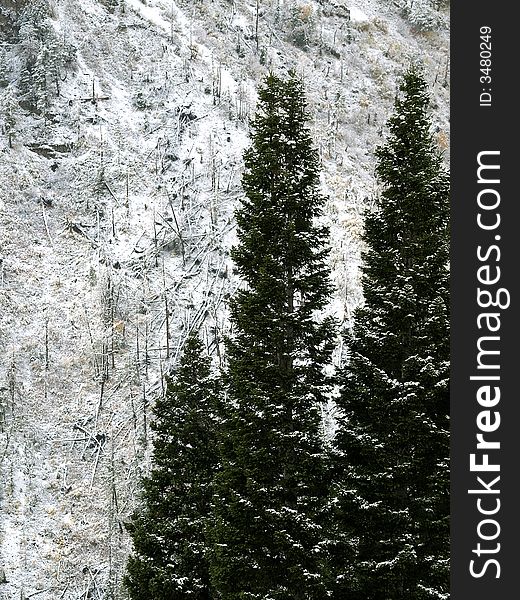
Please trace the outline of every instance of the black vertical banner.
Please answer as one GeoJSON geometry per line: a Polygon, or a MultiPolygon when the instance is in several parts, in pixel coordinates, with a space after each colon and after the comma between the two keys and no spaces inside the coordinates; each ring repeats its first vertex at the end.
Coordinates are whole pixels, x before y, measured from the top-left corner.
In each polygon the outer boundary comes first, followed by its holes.
{"type": "Polygon", "coordinates": [[[452,488],[452,564],[451,596],[453,600],[496,600],[519,597],[520,563],[520,395],[518,390],[520,377],[519,325],[520,309],[520,223],[518,218],[520,167],[520,108],[516,93],[519,30],[514,2],[476,0],[465,2],[459,0],[452,4],[451,40],[452,48],[452,144],[451,148],[452,204],[452,384],[451,390],[452,440],[451,484],[452,488]]]}

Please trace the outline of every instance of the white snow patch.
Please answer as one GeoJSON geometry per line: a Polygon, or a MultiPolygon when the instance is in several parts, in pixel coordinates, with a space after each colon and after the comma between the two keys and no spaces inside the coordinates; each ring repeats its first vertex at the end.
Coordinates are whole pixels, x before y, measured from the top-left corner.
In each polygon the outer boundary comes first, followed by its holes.
{"type": "Polygon", "coordinates": [[[350,13],[350,19],[352,22],[359,23],[363,23],[368,21],[369,19],[368,17],[362,10],[355,6],[351,6],[349,7],[350,13]]]}

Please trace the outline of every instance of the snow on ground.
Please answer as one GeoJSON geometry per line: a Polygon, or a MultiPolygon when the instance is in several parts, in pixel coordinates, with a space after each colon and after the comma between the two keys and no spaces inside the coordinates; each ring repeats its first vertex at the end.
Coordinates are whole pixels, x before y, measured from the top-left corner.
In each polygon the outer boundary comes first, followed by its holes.
{"type": "Polygon", "coordinates": [[[0,567],[4,568],[9,583],[0,586],[0,598],[18,598],[38,593],[39,600],[91,598],[124,598],[120,583],[130,542],[123,526],[136,505],[139,477],[148,467],[150,455],[150,408],[161,389],[161,374],[174,365],[187,332],[197,328],[218,366],[227,327],[226,302],[238,284],[228,253],[235,240],[233,210],[239,200],[243,150],[248,145],[247,124],[254,111],[257,82],[269,70],[296,68],[305,78],[313,132],[323,165],[322,184],[327,197],[325,218],[331,229],[331,265],[336,294],[329,309],[347,322],[360,299],[359,272],[363,212],[377,196],[373,154],[391,110],[398,75],[410,60],[423,59],[431,86],[439,144],[445,144],[448,135],[447,32],[420,33],[400,17],[393,4],[377,0],[358,0],[350,6],[350,20],[333,12],[320,15],[327,3],[308,0],[316,19],[306,48],[290,42],[285,10],[290,4],[266,1],[260,14],[258,53],[254,37],[255,1],[127,0],[112,14],[97,0],[55,0],[56,24],[78,51],[74,68],[68,72],[59,98],[54,98],[54,123],[20,113],[13,149],[0,141],[0,397],[8,409],[0,425],[0,567]]]}
{"type": "Polygon", "coordinates": [[[362,23],[367,22],[370,20],[367,16],[362,10],[355,6],[351,5],[349,8],[351,21],[355,23],[362,23]]]}

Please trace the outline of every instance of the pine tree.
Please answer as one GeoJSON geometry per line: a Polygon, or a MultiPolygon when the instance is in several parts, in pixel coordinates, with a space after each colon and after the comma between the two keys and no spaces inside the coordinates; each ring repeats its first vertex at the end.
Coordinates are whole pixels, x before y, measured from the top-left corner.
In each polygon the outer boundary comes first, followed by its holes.
{"type": "Polygon", "coordinates": [[[335,322],[318,316],[329,300],[329,274],[326,266],[328,229],[316,223],[322,212],[323,199],[319,192],[319,163],[310,137],[302,82],[292,72],[286,80],[270,74],[259,91],[259,108],[252,126],[252,146],[245,152],[244,199],[236,214],[239,242],[232,253],[237,269],[246,284],[230,304],[234,336],[228,341],[227,390],[229,402],[221,433],[222,470],[216,477],[214,505],[215,509],[211,532],[211,575],[216,589],[224,600],[295,600],[324,597],[321,515],[325,492],[320,407],[329,387],[322,368],[329,362],[335,334],[335,322]]]}
{"type": "Polygon", "coordinates": [[[3,96],[2,101],[2,109],[4,125],[4,129],[7,136],[9,148],[12,148],[13,144],[13,138],[16,132],[16,116],[17,104],[15,94],[11,85],[9,86],[3,96]]]}
{"type": "Polygon", "coordinates": [[[337,564],[337,598],[357,598],[365,600],[415,600],[448,597],[449,565],[449,306],[448,267],[449,195],[448,178],[432,137],[428,109],[429,101],[425,81],[419,68],[413,66],[405,74],[389,125],[389,134],[385,145],[377,149],[377,173],[383,186],[378,209],[366,215],[363,285],[365,305],[355,313],[353,330],[348,340],[348,358],[339,405],[344,414],[335,441],[337,466],[336,513],[338,530],[357,545],[355,560],[349,565],[337,564]]]}
{"type": "Polygon", "coordinates": [[[49,92],[47,82],[47,75],[48,53],[46,48],[42,47],[36,58],[32,80],[32,91],[35,109],[38,114],[45,114],[49,106],[49,92]]]}
{"type": "Polygon", "coordinates": [[[19,44],[19,53],[21,61],[21,71],[19,79],[19,92],[22,107],[37,114],[44,115],[48,112],[53,94],[60,95],[60,80],[64,80],[62,72],[72,61],[75,55],[75,48],[57,36],[51,24],[50,18],[51,14],[49,5],[46,0],[38,0],[26,5],[20,13],[17,20],[19,44]]]}
{"type": "Polygon", "coordinates": [[[102,0],[102,3],[107,7],[108,11],[113,13],[120,4],[120,0],[102,0]]]}
{"type": "Polygon", "coordinates": [[[10,80],[10,71],[11,71],[9,58],[10,58],[7,48],[7,44],[4,46],[0,46],[0,88],[4,88],[9,86],[10,80]]]}
{"type": "Polygon", "coordinates": [[[143,506],[128,526],[134,544],[134,554],[129,558],[125,583],[132,600],[211,600],[206,553],[205,528],[212,492],[211,482],[217,465],[217,453],[215,436],[217,403],[216,384],[211,375],[209,359],[204,356],[200,340],[194,335],[188,338],[175,378],[168,379],[165,396],[155,404],[153,467],[151,473],[143,482],[143,506]]]}

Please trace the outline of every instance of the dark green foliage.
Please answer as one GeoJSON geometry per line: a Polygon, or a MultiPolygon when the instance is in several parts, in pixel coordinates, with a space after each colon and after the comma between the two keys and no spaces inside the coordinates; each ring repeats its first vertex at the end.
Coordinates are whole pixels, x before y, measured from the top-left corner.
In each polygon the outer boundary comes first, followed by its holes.
{"type": "Polygon", "coordinates": [[[14,93],[12,87],[9,87],[4,94],[2,98],[2,107],[1,113],[4,129],[8,139],[8,144],[11,149],[12,146],[13,138],[16,131],[16,109],[17,107],[14,93]]]}
{"type": "Polygon", "coordinates": [[[120,0],[101,0],[102,4],[105,5],[110,12],[114,12],[116,8],[120,5],[120,0]]]}
{"type": "Polygon", "coordinates": [[[11,71],[10,67],[7,53],[5,47],[0,46],[0,89],[8,86],[10,82],[10,71],[11,71]]]}
{"type": "Polygon", "coordinates": [[[212,543],[211,570],[214,585],[223,600],[284,599],[325,598],[321,515],[325,492],[320,406],[330,386],[322,369],[329,362],[336,328],[330,319],[319,319],[318,314],[326,305],[330,291],[326,243],[329,230],[314,221],[321,215],[323,200],[319,192],[319,165],[309,132],[302,83],[293,73],[285,80],[270,74],[259,91],[259,109],[252,127],[252,147],[245,153],[244,198],[236,215],[239,243],[232,254],[238,271],[248,286],[238,292],[230,307],[234,336],[228,343],[227,384],[229,403],[222,430],[222,469],[217,476],[215,491],[215,515],[211,530],[212,543]]]}
{"type": "Polygon", "coordinates": [[[17,22],[17,17],[24,8],[35,0],[3,0],[0,4],[0,42],[12,43],[17,41],[18,30],[19,26],[17,22]]]}
{"type": "Polygon", "coordinates": [[[132,600],[179,600],[188,598],[196,600],[209,600],[211,596],[206,556],[205,525],[210,508],[212,489],[211,483],[217,464],[217,452],[215,436],[217,403],[215,382],[211,377],[209,361],[203,354],[202,345],[196,336],[187,339],[183,356],[174,378],[168,380],[166,394],[155,406],[153,467],[150,476],[143,480],[143,508],[134,517],[129,527],[134,546],[134,553],[128,560],[126,585],[132,600]]]}
{"type": "Polygon", "coordinates": [[[286,15],[285,23],[287,28],[287,36],[289,41],[299,48],[306,50],[314,43],[316,36],[316,19],[314,14],[312,5],[305,3],[292,3],[285,9],[286,15]]]}
{"type": "Polygon", "coordinates": [[[51,102],[52,96],[60,94],[60,85],[66,76],[66,69],[74,59],[75,49],[64,38],[58,37],[51,23],[51,14],[49,3],[45,0],[38,0],[24,6],[17,17],[17,52],[21,60],[21,70],[19,78],[19,88],[20,104],[24,109],[37,114],[45,114],[48,110],[51,102]]]}
{"type": "MultiPolygon", "coordinates": [[[[426,85],[419,69],[411,68],[405,75],[389,126],[387,143],[377,150],[378,165],[377,170],[383,189],[378,208],[366,216],[363,284],[365,305],[356,312],[353,330],[348,340],[349,355],[339,404],[344,413],[335,442],[337,473],[337,522],[339,530],[357,546],[356,557],[347,567],[338,561],[337,570],[339,588],[337,599],[350,597],[366,600],[413,600],[448,597],[449,564],[449,304],[448,269],[449,191],[448,178],[431,136],[426,85]]],[[[339,551],[348,554],[351,549],[340,538],[339,551]]]]}

